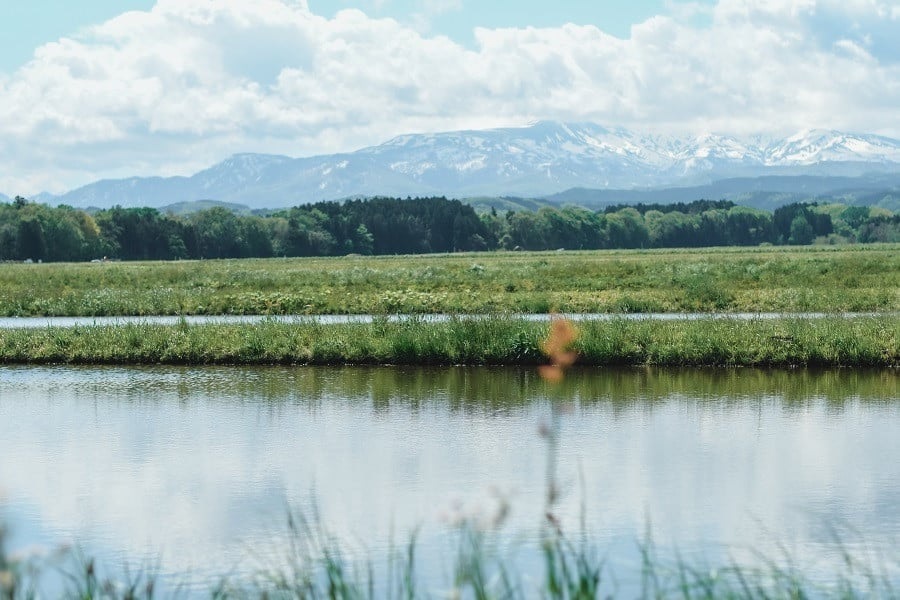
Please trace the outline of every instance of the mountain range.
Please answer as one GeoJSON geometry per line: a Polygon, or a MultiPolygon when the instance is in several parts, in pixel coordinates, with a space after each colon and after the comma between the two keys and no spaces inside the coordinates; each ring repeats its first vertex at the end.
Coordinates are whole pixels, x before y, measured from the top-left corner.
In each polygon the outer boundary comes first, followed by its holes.
{"type": "Polygon", "coordinates": [[[720,196],[713,182],[771,176],[853,178],[866,174],[900,174],[900,140],[880,136],[811,129],[785,138],[752,137],[744,138],[709,134],[687,137],[655,135],[585,123],[539,122],[525,127],[400,136],[380,145],[348,153],[301,158],[261,154],[239,154],[189,177],[140,177],[98,181],[60,195],[40,194],[32,199],[51,204],[63,203],[78,207],[143,206],[159,207],[175,203],[208,200],[244,204],[254,208],[276,208],[323,200],[380,195],[401,197],[431,195],[457,197],[514,195],[543,198],[564,192],[577,195],[578,189],[651,191],[663,187],[710,186],[709,197],[720,196]]]}

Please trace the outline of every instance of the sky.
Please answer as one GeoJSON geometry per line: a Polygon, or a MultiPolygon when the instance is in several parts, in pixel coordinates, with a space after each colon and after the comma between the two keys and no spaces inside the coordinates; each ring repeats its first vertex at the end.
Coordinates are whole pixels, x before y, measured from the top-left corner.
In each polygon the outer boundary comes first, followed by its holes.
{"type": "Polygon", "coordinates": [[[238,152],[264,152],[303,156],[353,150],[405,133],[523,125],[536,120],[586,121],[647,131],[679,134],[784,135],[811,127],[900,136],[900,0],[552,0],[32,0],[0,3],[0,32],[4,40],[0,69],[0,191],[8,195],[59,192],[102,178],[144,175],[190,174],[238,152]]]}
{"type": "MultiPolygon", "coordinates": [[[[627,37],[631,26],[664,11],[667,3],[662,0],[603,1],[559,0],[552,2],[524,2],[516,0],[309,0],[308,5],[314,13],[332,18],[341,10],[352,8],[359,9],[376,18],[383,17],[393,18],[428,35],[445,35],[462,44],[473,46],[475,39],[473,33],[475,27],[555,27],[566,23],[593,24],[618,37],[627,37]]],[[[0,4],[0,23],[3,23],[4,51],[0,56],[0,71],[11,72],[29,60],[37,47],[132,10],[151,10],[155,0],[30,0],[26,2],[8,1],[0,4]]]]}

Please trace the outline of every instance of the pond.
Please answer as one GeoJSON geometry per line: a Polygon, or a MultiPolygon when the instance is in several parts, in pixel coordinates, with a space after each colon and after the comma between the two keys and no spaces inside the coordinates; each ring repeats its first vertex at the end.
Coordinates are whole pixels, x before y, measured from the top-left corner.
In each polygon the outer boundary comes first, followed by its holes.
{"type": "Polygon", "coordinates": [[[317,519],[356,558],[378,562],[418,529],[420,576],[438,579],[449,570],[460,519],[488,527],[506,505],[509,515],[491,535],[526,562],[540,530],[547,488],[548,430],[556,422],[559,445],[553,471],[562,495],[553,510],[566,532],[589,541],[624,582],[639,567],[640,547],[650,533],[657,550],[708,562],[790,560],[826,577],[845,551],[866,553],[866,561],[894,560],[900,537],[900,394],[895,371],[573,369],[558,386],[543,382],[531,368],[128,368],[0,367],[0,515],[10,530],[9,545],[15,550],[53,549],[72,542],[105,565],[153,565],[165,584],[198,591],[226,576],[240,581],[282,557],[291,543],[285,520],[289,510],[317,519]]]}

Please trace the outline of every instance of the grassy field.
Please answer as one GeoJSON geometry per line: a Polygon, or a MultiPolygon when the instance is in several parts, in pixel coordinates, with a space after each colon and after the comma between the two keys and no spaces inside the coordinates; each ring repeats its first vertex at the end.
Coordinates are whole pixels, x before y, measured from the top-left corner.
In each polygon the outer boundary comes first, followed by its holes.
{"type": "Polygon", "coordinates": [[[900,311],[900,244],[889,245],[788,248],[784,247],[681,250],[463,254],[413,256],[78,264],[0,264],[0,316],[60,316],[253,314],[529,313],[564,312],[779,312],[900,311]]]}
{"type": "MultiPolygon", "coordinates": [[[[399,322],[380,319],[368,324],[323,325],[309,321],[292,323],[267,321],[260,324],[162,325],[140,324],[86,327],[0,330],[0,363],[137,364],[467,364],[536,364],[546,361],[540,347],[549,330],[546,323],[527,322],[513,317],[468,318],[461,317],[438,323],[415,319],[399,322]]],[[[752,366],[900,366],[900,317],[886,316],[845,318],[750,320],[719,318],[683,321],[638,321],[619,319],[606,322],[585,322],[578,325],[579,334],[574,346],[581,365],[752,366]]]]}

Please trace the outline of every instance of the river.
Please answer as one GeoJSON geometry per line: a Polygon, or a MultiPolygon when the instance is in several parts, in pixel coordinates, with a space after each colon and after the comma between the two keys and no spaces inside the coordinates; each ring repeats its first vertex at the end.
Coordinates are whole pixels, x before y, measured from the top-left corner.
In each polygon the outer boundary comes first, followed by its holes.
{"type": "MultiPolygon", "coordinates": [[[[55,327],[63,328],[101,326],[107,327],[134,324],[173,325],[184,323],[191,325],[220,324],[256,324],[265,322],[334,324],[371,323],[378,318],[394,322],[416,320],[435,323],[447,322],[454,318],[473,319],[489,318],[493,315],[403,314],[386,315],[235,315],[135,316],[55,317],[0,317],[0,329],[29,329],[55,327]]],[[[508,314],[509,318],[519,319],[535,322],[547,322],[554,318],[563,318],[574,321],[650,320],[661,321],[677,321],[715,319],[755,320],[794,319],[817,319],[836,316],[848,318],[891,316],[900,316],[897,312],[864,313],[854,312],[832,313],[797,313],[748,312],[744,313],[620,313],[508,314]]]]}
{"type": "Polygon", "coordinates": [[[894,556],[900,540],[900,391],[895,371],[573,369],[559,386],[543,382],[531,368],[132,368],[0,367],[0,514],[10,529],[12,550],[49,553],[71,542],[106,565],[155,565],[164,583],[199,591],[225,575],[241,581],[284,554],[291,542],[285,524],[288,509],[314,516],[347,548],[349,557],[379,561],[418,528],[423,577],[441,579],[453,554],[455,525],[463,519],[487,527],[507,504],[511,511],[494,536],[504,545],[520,546],[527,562],[529,544],[538,538],[547,486],[548,430],[558,417],[559,450],[554,472],[563,494],[552,510],[574,537],[582,531],[623,581],[635,570],[648,531],[658,550],[712,563],[787,556],[823,578],[842,561],[842,551],[863,552],[871,562],[894,556]]]}

